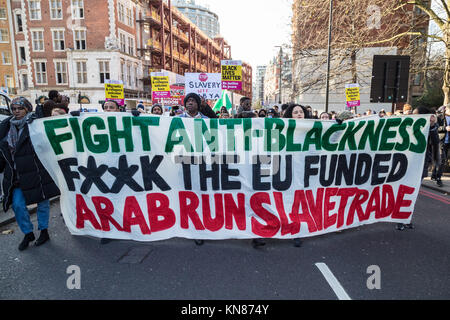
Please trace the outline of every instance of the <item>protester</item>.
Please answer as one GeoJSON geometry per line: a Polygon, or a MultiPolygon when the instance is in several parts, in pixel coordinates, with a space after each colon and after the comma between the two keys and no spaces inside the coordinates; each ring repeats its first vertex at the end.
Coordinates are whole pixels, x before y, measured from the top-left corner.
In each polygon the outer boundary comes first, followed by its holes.
{"type": "Polygon", "coordinates": [[[136,108],[139,112],[144,113],[145,113],[145,107],[143,103],[143,101],[139,101],[139,102],[136,108]]]}
{"type": "Polygon", "coordinates": [[[313,111],[311,106],[307,106],[305,107],[308,114],[308,118],[312,118],[313,114],[313,111]]]}
{"type": "Polygon", "coordinates": [[[23,97],[19,97],[12,100],[10,108],[13,115],[0,123],[0,172],[4,172],[3,185],[3,207],[6,212],[11,205],[15,214],[16,220],[21,230],[25,235],[18,248],[21,251],[26,249],[35,238],[33,231],[33,226],[27,206],[33,204],[37,204],[37,213],[38,229],[41,233],[34,245],[39,246],[50,240],[48,232],[50,208],[49,199],[59,195],[60,191],[40,161],[34,150],[29,133],[28,124],[36,118],[33,112],[31,103],[23,97]]]}
{"type": "Polygon", "coordinates": [[[43,118],[43,107],[44,103],[49,99],[45,96],[40,96],[35,100],[36,106],[35,110],[35,114],[37,118],[43,118]]]}
{"type": "Polygon", "coordinates": [[[325,112],[322,112],[319,117],[320,120],[330,120],[330,118],[331,118],[329,113],[325,112]]]}
{"type": "Polygon", "coordinates": [[[107,100],[109,101],[105,101],[102,105],[102,109],[106,112],[120,112],[120,107],[118,103],[114,100],[107,100]]]}
{"type": "Polygon", "coordinates": [[[267,113],[267,117],[270,118],[279,118],[279,115],[274,108],[270,108],[267,113]]]}
{"type": "Polygon", "coordinates": [[[184,118],[208,118],[207,116],[203,115],[200,111],[201,104],[201,100],[200,96],[194,93],[190,93],[185,97],[184,102],[185,112],[178,116],[184,118]]]}
{"type": "Polygon", "coordinates": [[[221,113],[220,112],[219,118],[223,119],[227,119],[231,118],[230,113],[229,115],[228,111],[226,111],[221,113]]]}
{"type": "Polygon", "coordinates": [[[42,113],[44,118],[46,117],[50,117],[52,113],[52,110],[56,107],[57,103],[53,100],[50,99],[45,102],[42,108],[42,113]]]}
{"type": "Polygon", "coordinates": [[[240,100],[240,105],[237,111],[237,115],[238,114],[242,112],[246,111],[250,112],[251,110],[251,99],[247,97],[242,97],[240,100]]]}
{"type": "Polygon", "coordinates": [[[51,116],[55,116],[64,115],[68,113],[65,108],[65,105],[61,103],[57,104],[56,105],[51,111],[51,116]]]}
{"type": "Polygon", "coordinates": [[[208,104],[204,98],[201,98],[201,102],[199,111],[205,116],[208,118],[218,118],[218,116],[216,114],[208,104]]]}
{"type": "Polygon", "coordinates": [[[289,104],[282,104],[281,108],[280,117],[284,117],[284,113],[287,108],[288,108],[289,104]]]}
{"type": "Polygon", "coordinates": [[[403,110],[402,114],[405,115],[409,115],[413,113],[412,110],[412,106],[410,104],[406,104],[403,106],[403,110]]]}
{"type": "Polygon", "coordinates": [[[170,111],[169,116],[172,117],[179,115],[180,115],[184,112],[180,109],[180,106],[173,106],[170,111]]]}
{"type": "Polygon", "coordinates": [[[432,171],[431,180],[436,180],[436,182],[439,187],[444,187],[441,179],[443,171],[442,169],[441,152],[440,147],[439,130],[439,126],[436,115],[433,113],[430,119],[430,124],[429,139],[428,141],[431,152],[431,157],[432,171]]]}
{"type": "Polygon", "coordinates": [[[265,109],[260,109],[258,113],[258,117],[265,118],[267,114],[265,109]]]}
{"type": "Polygon", "coordinates": [[[319,119],[318,112],[319,111],[315,110],[312,112],[312,119],[319,119]]]}
{"type": "Polygon", "coordinates": [[[163,115],[163,111],[162,106],[158,104],[154,104],[151,109],[151,114],[156,115],[163,115]]]}
{"type": "Polygon", "coordinates": [[[449,105],[440,107],[438,111],[438,121],[439,127],[438,131],[440,143],[441,157],[441,168],[442,172],[448,168],[448,164],[449,156],[448,154],[450,149],[450,103],[449,105]]]}

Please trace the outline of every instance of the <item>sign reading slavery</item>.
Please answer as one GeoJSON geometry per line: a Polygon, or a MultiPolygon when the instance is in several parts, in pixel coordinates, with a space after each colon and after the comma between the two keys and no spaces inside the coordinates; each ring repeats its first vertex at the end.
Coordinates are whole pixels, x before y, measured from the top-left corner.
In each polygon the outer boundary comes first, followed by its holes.
{"type": "Polygon", "coordinates": [[[195,93],[206,100],[215,100],[220,99],[222,91],[221,84],[221,73],[185,73],[185,86],[186,94],[195,93]]]}
{"type": "Polygon", "coordinates": [[[221,60],[221,65],[222,89],[227,90],[238,90],[236,91],[242,90],[242,61],[238,60],[221,60]]]}
{"type": "Polygon", "coordinates": [[[410,222],[419,190],[429,127],[429,116],[416,115],[405,117],[379,118],[360,118],[338,124],[332,121],[299,120],[275,118],[239,119],[191,119],[175,117],[133,116],[128,114],[110,115],[105,113],[97,115],[65,116],[35,120],[30,126],[30,135],[37,154],[61,190],[61,211],[71,234],[111,238],[151,241],[179,237],[198,239],[254,238],[259,237],[284,239],[313,236],[377,222],[410,222]]]}
{"type": "Polygon", "coordinates": [[[124,86],[122,81],[118,80],[105,80],[105,101],[113,100],[117,102],[121,107],[125,104],[124,95],[124,86]]]}
{"type": "Polygon", "coordinates": [[[169,78],[167,74],[163,72],[152,72],[151,74],[152,92],[152,99],[170,98],[170,91],[169,78]]]}

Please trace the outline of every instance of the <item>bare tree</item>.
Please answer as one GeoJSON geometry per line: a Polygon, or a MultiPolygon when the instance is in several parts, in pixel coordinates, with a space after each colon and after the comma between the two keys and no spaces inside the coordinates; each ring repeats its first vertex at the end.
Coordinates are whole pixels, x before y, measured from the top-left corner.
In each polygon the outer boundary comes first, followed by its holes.
{"type": "MultiPolygon", "coordinates": [[[[429,16],[415,14],[414,5],[405,0],[388,1],[384,0],[334,0],[332,50],[333,56],[330,78],[333,87],[337,89],[350,82],[369,85],[370,81],[372,61],[367,53],[377,49],[376,54],[392,54],[399,51],[403,54],[410,54],[413,58],[413,65],[420,71],[425,62],[426,41],[420,42],[427,33],[429,16]]],[[[327,57],[326,49],[328,38],[328,16],[329,0],[295,0],[293,6],[293,50],[294,68],[307,65],[306,70],[294,70],[294,95],[309,91],[313,88],[324,84],[326,71],[324,67],[327,57]],[[309,66],[307,61],[312,61],[309,66]]]]}

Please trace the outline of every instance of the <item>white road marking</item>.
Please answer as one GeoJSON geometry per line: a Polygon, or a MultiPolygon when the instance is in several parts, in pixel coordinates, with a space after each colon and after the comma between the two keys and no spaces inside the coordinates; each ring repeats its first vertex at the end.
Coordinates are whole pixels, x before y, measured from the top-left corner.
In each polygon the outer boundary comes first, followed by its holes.
{"type": "Polygon", "coordinates": [[[337,296],[339,300],[351,300],[351,299],[337,279],[325,263],[315,263],[316,266],[321,272],[334,292],[337,296]]]}

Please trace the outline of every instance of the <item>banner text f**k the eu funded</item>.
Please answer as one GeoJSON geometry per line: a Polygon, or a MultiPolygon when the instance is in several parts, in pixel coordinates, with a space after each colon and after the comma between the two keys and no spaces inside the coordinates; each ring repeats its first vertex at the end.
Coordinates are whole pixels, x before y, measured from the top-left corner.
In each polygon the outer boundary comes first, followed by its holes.
{"type": "Polygon", "coordinates": [[[198,239],[254,238],[261,237],[282,239],[313,236],[377,222],[410,222],[419,190],[429,127],[429,117],[417,116],[382,118],[364,118],[339,124],[329,121],[300,120],[272,118],[258,119],[189,119],[174,117],[133,116],[125,114],[66,116],[35,120],[30,126],[30,134],[37,154],[61,190],[61,209],[67,226],[72,234],[111,238],[150,241],[179,237],[198,239]]]}

